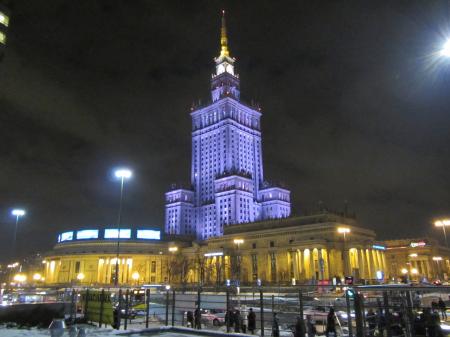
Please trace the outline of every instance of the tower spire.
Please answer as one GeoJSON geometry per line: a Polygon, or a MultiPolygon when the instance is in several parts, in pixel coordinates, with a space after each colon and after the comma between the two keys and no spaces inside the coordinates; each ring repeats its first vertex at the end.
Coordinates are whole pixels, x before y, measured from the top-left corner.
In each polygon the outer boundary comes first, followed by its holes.
{"type": "Polygon", "coordinates": [[[225,10],[222,10],[221,32],[221,36],[220,40],[221,46],[220,56],[223,57],[229,57],[228,43],[226,27],[225,14],[225,10]]]}

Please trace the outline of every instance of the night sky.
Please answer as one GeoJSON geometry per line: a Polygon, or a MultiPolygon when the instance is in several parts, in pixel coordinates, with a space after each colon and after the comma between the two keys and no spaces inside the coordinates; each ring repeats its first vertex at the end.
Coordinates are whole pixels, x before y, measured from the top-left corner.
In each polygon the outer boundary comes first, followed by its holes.
{"type": "Polygon", "coordinates": [[[56,233],[66,229],[114,225],[117,217],[120,184],[112,177],[112,169],[123,164],[134,170],[134,178],[126,184],[123,222],[135,226],[163,227],[163,194],[172,182],[188,182],[190,175],[190,108],[193,102],[208,103],[213,60],[219,51],[220,9],[226,8],[230,50],[241,78],[241,94],[244,102],[258,101],[262,108],[264,173],[266,178],[284,182],[292,190],[293,210],[296,214],[317,209],[320,202],[330,209],[342,210],[346,201],[362,225],[376,230],[379,238],[408,237],[441,233],[432,227],[432,218],[450,211],[450,61],[437,56],[450,27],[447,1],[200,1],[90,1],[23,0],[14,2],[6,53],[0,68],[0,254],[4,259],[10,249],[14,223],[9,211],[16,206],[24,207],[28,213],[21,223],[18,237],[21,254],[50,250],[56,239],[56,233]]]}

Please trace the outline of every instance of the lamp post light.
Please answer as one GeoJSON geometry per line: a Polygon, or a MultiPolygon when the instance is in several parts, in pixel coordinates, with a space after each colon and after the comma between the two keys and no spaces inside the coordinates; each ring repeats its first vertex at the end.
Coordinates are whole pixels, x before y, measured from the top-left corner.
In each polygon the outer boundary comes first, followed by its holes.
{"type": "Polygon", "coordinates": [[[120,241],[120,228],[122,208],[123,198],[124,184],[125,180],[131,178],[132,174],[131,170],[124,168],[115,171],[116,178],[120,179],[121,184],[120,187],[120,198],[118,215],[117,226],[117,237],[116,256],[115,273],[114,280],[114,284],[116,287],[118,286],[119,268],[120,241]]]}
{"type": "Polygon", "coordinates": [[[450,219],[442,219],[434,222],[435,227],[442,227],[443,232],[445,240],[446,245],[448,248],[448,245],[446,233],[445,227],[450,226],[450,219]]]}
{"type": "Polygon", "coordinates": [[[444,44],[440,52],[441,56],[448,57],[450,57],[450,39],[448,39],[444,44]]]}
{"type": "Polygon", "coordinates": [[[83,273],[78,273],[76,277],[77,279],[80,283],[84,280],[85,276],[83,273]]]}
{"type": "Polygon", "coordinates": [[[12,215],[16,217],[14,234],[13,241],[13,246],[12,253],[15,259],[16,249],[17,234],[18,228],[19,218],[25,215],[26,214],[25,210],[21,209],[13,209],[11,213],[12,215]]]}
{"type": "Polygon", "coordinates": [[[140,274],[136,271],[137,272],[133,272],[133,274],[131,276],[134,281],[136,286],[139,285],[138,281],[139,283],[140,274]]]}
{"type": "Polygon", "coordinates": [[[346,252],[346,235],[350,233],[351,231],[351,229],[347,227],[338,227],[337,230],[338,234],[343,234],[343,253],[344,270],[345,268],[344,272],[345,276],[348,276],[349,272],[348,257],[348,252],[346,252]]]}

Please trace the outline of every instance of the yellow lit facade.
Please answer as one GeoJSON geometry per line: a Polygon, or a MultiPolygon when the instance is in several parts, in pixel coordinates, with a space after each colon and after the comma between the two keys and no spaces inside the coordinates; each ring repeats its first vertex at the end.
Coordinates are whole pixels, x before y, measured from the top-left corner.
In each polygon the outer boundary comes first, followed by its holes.
{"type": "MultiPolygon", "coordinates": [[[[335,277],[354,276],[356,280],[375,280],[377,271],[384,271],[387,275],[385,253],[375,241],[375,233],[371,230],[359,227],[353,220],[330,214],[299,217],[227,226],[224,236],[197,242],[185,237],[172,237],[157,241],[148,242],[134,241],[121,242],[119,260],[119,285],[159,284],[163,283],[184,284],[224,285],[227,279],[240,281],[241,285],[252,285],[259,279],[264,284],[307,284],[320,281],[326,282],[335,277]],[[345,238],[336,229],[343,226],[350,229],[345,238]]],[[[116,242],[96,240],[85,242],[76,241],[59,243],[45,258],[43,275],[46,284],[60,284],[108,285],[113,284],[116,264],[116,242]],[[77,277],[81,272],[85,276],[81,279],[77,277]]]]}

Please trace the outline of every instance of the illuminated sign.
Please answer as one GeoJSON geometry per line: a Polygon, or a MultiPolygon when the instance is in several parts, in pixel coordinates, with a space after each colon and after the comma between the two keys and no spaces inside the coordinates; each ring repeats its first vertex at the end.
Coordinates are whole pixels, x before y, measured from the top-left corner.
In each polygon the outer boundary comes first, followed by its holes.
{"type": "MultiPolygon", "coordinates": [[[[104,238],[107,239],[117,239],[118,237],[118,230],[116,229],[105,229],[104,238]]],[[[131,237],[131,229],[120,229],[120,234],[119,238],[122,239],[130,239],[131,237]]]]}
{"type": "Polygon", "coordinates": [[[77,231],[76,236],[77,239],[98,239],[98,230],[80,230],[82,231],[77,231]]]}
{"type": "Polygon", "coordinates": [[[204,256],[207,257],[222,256],[223,256],[223,252],[212,252],[210,253],[205,253],[204,256]]]}
{"type": "Polygon", "coordinates": [[[59,242],[69,241],[73,240],[73,232],[63,232],[65,233],[61,233],[59,237],[59,242]]]}
{"type": "Polygon", "coordinates": [[[137,230],[137,239],[150,239],[159,240],[161,239],[161,235],[159,230],[137,230]]]}
{"type": "Polygon", "coordinates": [[[373,249],[382,250],[386,250],[386,247],[381,245],[373,245],[372,247],[373,249]]]}
{"type": "Polygon", "coordinates": [[[379,270],[377,271],[376,272],[376,279],[379,281],[383,281],[384,279],[384,272],[379,270]]]}
{"type": "Polygon", "coordinates": [[[420,242],[412,242],[411,241],[410,246],[414,248],[418,247],[422,247],[426,246],[426,242],[422,241],[418,241],[420,242]]]}

